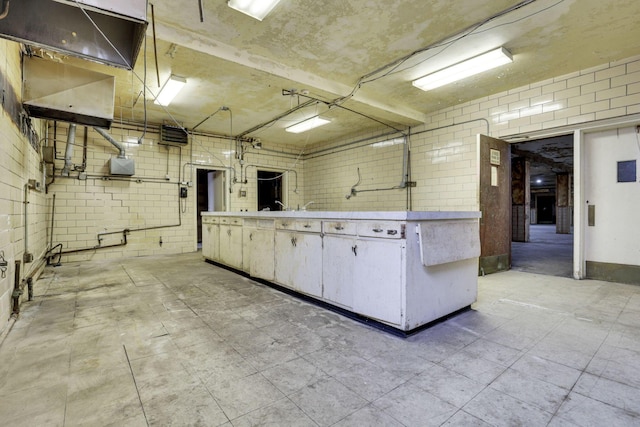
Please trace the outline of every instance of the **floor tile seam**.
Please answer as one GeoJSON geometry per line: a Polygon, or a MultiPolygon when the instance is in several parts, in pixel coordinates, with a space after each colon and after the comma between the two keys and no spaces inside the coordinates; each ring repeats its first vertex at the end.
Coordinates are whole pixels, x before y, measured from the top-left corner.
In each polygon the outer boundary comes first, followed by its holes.
{"type": "MultiPolygon", "coordinates": [[[[504,368],[497,377],[490,381],[489,383],[485,384],[481,382],[476,379],[471,377],[465,372],[456,371],[450,367],[444,365],[440,362],[432,362],[437,366],[448,371],[450,371],[467,379],[475,383],[486,385],[483,389],[487,387],[500,376],[510,368],[509,366],[499,365],[500,367],[504,368]]],[[[492,363],[496,363],[487,359],[483,359],[492,363]]]]}
{"type": "MultiPolygon", "coordinates": [[[[525,401],[521,398],[517,397],[506,391],[496,387],[493,383],[507,371],[505,371],[489,384],[488,383],[487,387],[493,390],[499,392],[519,401],[525,403],[530,406],[532,406],[542,411],[551,415],[554,415],[555,413],[550,412],[534,403],[525,401]]],[[[569,389],[552,384],[542,380],[538,380],[555,386],[558,388],[562,389],[565,394],[561,402],[558,403],[556,410],[561,406],[567,397],[571,392],[569,389]]],[[[534,376],[533,378],[537,380],[534,376]]]]}
{"type": "Polygon", "coordinates": [[[247,376],[259,375],[262,379],[266,381],[273,387],[280,392],[282,396],[274,402],[269,403],[232,419],[227,413],[224,409],[220,402],[215,396],[212,390],[206,385],[202,379],[200,379],[204,386],[207,392],[212,398],[214,400],[229,422],[231,422],[248,414],[253,412],[267,408],[272,405],[276,402],[281,400],[288,399],[290,400],[288,396],[259,371],[254,373],[247,376]]]}
{"type": "MultiPolygon", "coordinates": [[[[414,378],[412,377],[405,379],[398,377],[402,382],[385,393],[381,396],[375,398],[375,399],[371,400],[357,391],[355,390],[346,383],[334,375],[329,377],[333,379],[349,390],[356,394],[364,400],[371,403],[383,396],[399,388],[400,387],[410,383],[410,380],[414,378]]],[[[348,370],[344,370],[339,373],[335,375],[337,375],[348,370]]]]}
{"type": "MultiPolygon", "coordinates": [[[[412,426],[408,426],[401,420],[397,418],[391,413],[388,412],[383,408],[375,404],[392,392],[403,385],[401,385],[386,393],[364,406],[371,406],[379,410],[392,419],[402,425],[408,427],[412,426]]],[[[446,403],[457,409],[454,414],[461,410],[461,408],[458,408],[457,405],[451,403],[447,401],[420,387],[416,384],[409,384],[416,387],[437,399],[446,403]]],[[[442,425],[447,422],[445,422],[440,425],[442,425]]]]}
{"type": "MultiPolygon", "coordinates": [[[[318,370],[328,377],[331,378],[335,378],[333,377],[335,376],[328,372],[324,369],[316,364],[313,360],[311,360],[304,356],[300,357],[308,363],[312,365],[318,370]]],[[[344,371],[345,370],[341,370],[337,372],[335,373],[338,374],[344,371]]],[[[317,380],[314,384],[320,381],[321,380],[317,380]]],[[[313,352],[306,354],[308,355],[313,353],[313,352]]]]}
{"type": "MultiPolygon", "coordinates": [[[[493,425],[491,421],[483,418],[480,416],[472,413],[465,409],[476,397],[487,389],[491,389],[493,391],[504,395],[520,403],[533,408],[547,415],[548,415],[548,424],[556,416],[555,414],[545,410],[534,404],[530,402],[525,401],[506,392],[492,387],[493,381],[485,387],[482,391],[478,393],[464,405],[459,409],[479,419],[488,424],[493,425]]],[[[558,406],[557,410],[561,407],[564,402],[564,398],[563,400],[558,406]]],[[[567,397],[569,394],[567,392],[567,397]]]]}
{"type": "Polygon", "coordinates": [[[509,321],[505,320],[498,325],[493,327],[489,330],[482,332],[482,333],[474,331],[474,330],[456,323],[456,319],[454,316],[451,320],[451,324],[464,330],[478,335],[481,337],[485,337],[489,334],[495,331],[509,321]]]}
{"type": "MultiPolygon", "coordinates": [[[[491,383],[487,384],[483,384],[465,375],[452,370],[438,364],[436,364],[440,367],[447,370],[455,373],[462,376],[471,381],[478,384],[483,385],[482,389],[473,395],[465,404],[460,407],[456,404],[441,397],[437,396],[428,390],[422,387],[417,383],[411,381],[411,384],[432,395],[454,406],[459,410],[462,410],[463,407],[472,400],[474,399],[481,393],[488,388],[491,383]]],[[[418,374],[413,377],[410,381],[417,377],[422,374],[418,374]]],[[[425,373],[428,369],[424,371],[425,373]]]]}
{"type": "Polygon", "coordinates": [[[634,417],[640,419],[640,411],[634,411],[627,408],[620,407],[596,397],[590,396],[578,391],[573,390],[570,392],[588,399],[593,400],[615,409],[621,410],[634,417]]]}
{"type": "MultiPolygon", "coordinates": [[[[633,388],[640,389],[640,384],[638,385],[633,384],[629,383],[625,383],[616,378],[611,377],[604,375],[609,365],[613,360],[607,357],[605,367],[601,369],[601,373],[597,374],[588,370],[590,365],[591,361],[589,363],[584,369],[581,373],[580,377],[584,374],[590,375],[595,377],[600,378],[623,385],[633,388]]],[[[613,348],[629,351],[629,349],[618,347],[613,348]]],[[[640,355],[639,351],[633,351],[639,355],[640,355]]],[[[638,369],[635,365],[632,369],[638,369]]]]}
{"type": "MultiPolygon", "coordinates": [[[[609,336],[613,327],[613,323],[607,331],[607,333],[596,350],[593,353],[587,364],[580,370],[580,374],[570,388],[569,391],[554,413],[553,414],[554,418],[558,413],[558,412],[569,398],[572,392],[573,393],[576,386],[580,380],[585,374],[590,374],[586,371],[593,361],[595,357],[602,348],[609,336]]],[[[610,364],[610,360],[607,360],[606,365],[610,364]]]]}
{"type": "Polygon", "coordinates": [[[130,359],[125,344],[122,344],[123,349],[125,354],[129,370],[135,388],[143,415],[148,426],[149,426],[149,422],[140,393],[140,390],[134,374],[130,359]]]}
{"type": "Polygon", "coordinates": [[[232,420],[229,420],[233,426],[233,421],[234,421],[247,415],[264,409],[274,405],[275,404],[286,400],[290,402],[302,412],[311,421],[318,426],[321,425],[309,414],[301,407],[294,402],[291,398],[283,393],[283,397],[269,404],[251,411],[245,414],[239,416],[232,420]]]}
{"type": "MultiPolygon", "coordinates": [[[[507,346],[501,343],[495,342],[487,338],[479,337],[479,338],[459,349],[449,356],[450,357],[454,356],[459,353],[465,351],[469,354],[476,356],[478,358],[497,365],[504,367],[505,371],[510,368],[526,354],[530,349],[525,352],[524,350],[521,350],[507,346]],[[489,359],[483,356],[478,356],[472,352],[468,352],[467,348],[473,344],[479,341],[481,339],[485,339],[493,343],[519,352],[518,357],[508,364],[489,359]]],[[[441,360],[443,361],[437,362],[432,362],[443,368],[460,374],[466,376],[464,373],[458,372],[451,369],[441,364],[445,359],[441,360]]],[[[472,378],[466,377],[468,378],[473,380],[472,378]]]]}

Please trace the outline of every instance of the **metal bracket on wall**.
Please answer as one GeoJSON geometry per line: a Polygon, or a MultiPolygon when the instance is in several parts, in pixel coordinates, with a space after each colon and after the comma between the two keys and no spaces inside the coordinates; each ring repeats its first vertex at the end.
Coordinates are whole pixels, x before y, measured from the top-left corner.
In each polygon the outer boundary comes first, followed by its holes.
{"type": "Polygon", "coordinates": [[[0,251],[0,277],[2,278],[6,278],[6,273],[8,265],[8,263],[5,259],[4,255],[4,251],[0,251]]]}

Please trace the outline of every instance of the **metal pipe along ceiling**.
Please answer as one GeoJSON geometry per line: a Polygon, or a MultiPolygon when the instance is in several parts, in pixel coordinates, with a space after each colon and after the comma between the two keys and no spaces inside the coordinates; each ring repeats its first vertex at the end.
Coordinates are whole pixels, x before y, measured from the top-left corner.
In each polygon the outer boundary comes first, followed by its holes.
{"type": "Polygon", "coordinates": [[[118,159],[119,158],[126,158],[126,154],[124,146],[115,140],[109,133],[102,129],[94,126],[94,130],[104,137],[106,140],[116,147],[119,151],[118,159]]]}

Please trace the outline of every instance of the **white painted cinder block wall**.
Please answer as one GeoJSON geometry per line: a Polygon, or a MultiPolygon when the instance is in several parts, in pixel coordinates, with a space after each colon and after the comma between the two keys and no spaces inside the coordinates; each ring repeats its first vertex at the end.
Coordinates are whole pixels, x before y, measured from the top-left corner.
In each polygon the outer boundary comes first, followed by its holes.
{"type": "MultiPolygon", "coordinates": [[[[131,233],[127,246],[88,252],[66,257],[63,261],[195,251],[195,190],[191,188],[186,203],[178,205],[178,180],[193,179],[188,167],[186,176],[179,175],[193,148],[193,161],[214,168],[227,166],[229,145],[225,139],[200,136],[181,152],[158,145],[159,134],[151,129],[146,135],[142,145],[126,145],[128,155],[135,160],[136,176],[141,182],[102,180],[108,159],[115,154],[115,148],[90,129],[87,168],[89,179],[78,181],[75,171],[70,178],[57,178],[47,193],[30,193],[29,218],[29,249],[37,259],[42,258],[48,239],[47,233],[52,196],[56,193],[56,212],[53,233],[53,244],[62,243],[65,249],[90,247],[96,244],[99,232],[177,224],[179,208],[183,225],[131,233]]],[[[418,184],[412,191],[410,206],[413,210],[477,210],[476,135],[481,133],[496,137],[581,124],[597,120],[640,113],[640,58],[632,58],[558,77],[451,107],[430,115],[426,123],[411,130],[411,179],[418,184]]],[[[370,147],[387,128],[368,132],[346,141],[335,141],[331,148],[321,152],[309,149],[299,158],[299,147],[265,143],[264,151],[248,151],[243,168],[250,164],[273,170],[295,169],[300,192],[293,192],[293,174],[288,175],[287,204],[295,207],[313,200],[312,208],[324,210],[406,210],[408,205],[406,191],[396,190],[361,193],[347,201],[345,197],[357,180],[360,167],[361,182],[357,190],[394,187],[402,180],[402,146],[370,147]]],[[[15,259],[22,259],[24,244],[23,188],[28,179],[39,177],[39,155],[3,110],[0,116],[0,163],[0,248],[11,265],[15,259]]],[[[248,184],[234,184],[229,198],[231,211],[256,210],[256,167],[249,167],[247,173],[248,184]],[[240,189],[247,190],[247,197],[240,197],[240,189]]],[[[0,51],[4,54],[0,69],[19,97],[21,77],[19,48],[16,43],[0,40],[0,51]]],[[[0,282],[0,319],[9,317],[13,275],[11,268],[0,282]]],[[[127,136],[140,136],[141,130],[115,125],[110,132],[117,140],[124,141],[127,136]]],[[[67,125],[58,123],[56,135],[58,155],[64,156],[67,125]]],[[[120,242],[118,234],[106,237],[102,245],[120,242]]],[[[75,148],[73,164],[81,164],[81,148],[75,148]]],[[[82,141],[84,128],[80,126],[76,141],[82,141]]],[[[232,164],[240,176],[240,165],[236,158],[232,164]]],[[[63,162],[57,161],[58,171],[63,162]]]]}
{"type": "MultiPolygon", "coordinates": [[[[25,186],[30,178],[41,183],[40,155],[37,150],[38,136],[33,136],[35,146],[31,144],[29,139],[21,130],[20,120],[17,124],[15,112],[19,112],[22,79],[20,64],[20,53],[18,44],[0,39],[0,71],[3,93],[3,104],[0,110],[0,254],[8,264],[5,272],[0,275],[0,333],[5,329],[12,312],[12,295],[15,283],[16,260],[21,261],[20,270],[20,279],[41,272],[41,260],[46,250],[47,234],[47,218],[48,202],[43,192],[28,190],[27,195],[28,204],[25,204],[25,186]],[[34,256],[33,262],[26,263],[22,262],[25,248],[34,256]],[[25,240],[25,220],[29,221],[25,240]],[[27,214],[25,218],[25,206],[27,214]]],[[[32,119],[33,129],[42,135],[41,122],[32,119]]]]}
{"type": "MultiPolygon", "coordinates": [[[[480,133],[497,138],[518,134],[569,126],[579,128],[582,123],[640,113],[640,56],[557,77],[447,108],[430,115],[426,123],[411,130],[411,178],[418,186],[412,189],[412,210],[478,210],[476,134],[480,133]]],[[[372,148],[371,144],[384,138],[370,139],[372,134],[363,134],[346,141],[336,141],[334,151],[324,151],[315,156],[312,150],[305,162],[306,198],[317,200],[316,207],[328,210],[403,210],[407,208],[405,190],[394,190],[359,194],[346,201],[345,196],[357,181],[357,168],[361,168],[362,182],[356,189],[390,188],[399,184],[402,170],[402,147],[372,148]]],[[[380,134],[390,129],[381,129],[380,134]]]]}
{"type": "MultiPolygon", "coordinates": [[[[304,182],[301,163],[293,156],[275,154],[266,149],[261,150],[247,149],[242,166],[235,156],[235,143],[230,145],[228,139],[197,135],[191,137],[187,146],[181,147],[169,146],[159,143],[160,137],[157,128],[149,127],[141,144],[126,142],[129,137],[136,139],[143,135],[143,128],[114,123],[108,133],[125,147],[127,158],[134,159],[135,171],[134,177],[118,177],[109,175],[109,159],[117,156],[118,150],[91,128],[87,129],[88,150],[86,170],[86,178],[79,179],[80,173],[74,170],[69,177],[58,177],[49,189],[50,196],[56,195],[56,204],[53,233],[54,244],[62,243],[64,252],[97,246],[99,233],[115,233],[102,236],[100,245],[113,247],[72,253],[64,256],[63,261],[191,252],[196,250],[196,168],[228,171],[230,166],[236,171],[229,174],[238,181],[226,186],[226,198],[231,211],[255,211],[257,202],[256,170],[296,171],[298,184],[301,189],[304,182]],[[186,199],[179,199],[179,183],[192,183],[186,199]],[[130,230],[126,245],[116,246],[122,242],[124,229],[130,230]],[[241,190],[246,191],[246,196],[241,196],[241,190]]],[[[62,167],[68,132],[68,124],[49,122],[49,136],[55,135],[58,157],[56,164],[59,175],[62,167]]],[[[295,173],[287,173],[285,177],[285,202],[295,206],[302,202],[301,193],[295,193],[295,173]]],[[[83,164],[82,144],[86,127],[78,125],[72,161],[75,167],[83,164]]]]}

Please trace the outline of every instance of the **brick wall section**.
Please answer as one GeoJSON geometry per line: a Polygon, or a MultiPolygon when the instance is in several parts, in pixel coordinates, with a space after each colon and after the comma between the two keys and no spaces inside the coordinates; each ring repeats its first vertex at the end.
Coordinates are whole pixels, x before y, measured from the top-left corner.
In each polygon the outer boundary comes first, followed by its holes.
{"type": "MultiPolygon", "coordinates": [[[[478,210],[476,134],[480,133],[499,138],[511,135],[569,126],[579,128],[581,123],[640,113],[640,57],[634,57],[546,80],[447,108],[430,115],[425,124],[411,129],[411,166],[412,180],[417,182],[417,187],[411,190],[411,209],[416,210],[478,210]]],[[[358,189],[369,189],[393,187],[399,183],[402,166],[402,152],[400,147],[374,148],[369,144],[376,142],[376,138],[341,149],[336,148],[335,153],[316,157],[310,156],[305,165],[306,186],[305,194],[319,203],[315,206],[328,210],[403,210],[407,208],[406,191],[394,190],[359,194],[347,201],[344,197],[357,180],[358,166],[364,179],[358,189]]],[[[360,135],[352,140],[336,141],[335,147],[375,136],[376,132],[360,135]]],[[[380,128],[378,134],[389,130],[380,128]]]]}
{"type": "MultiPolygon", "coordinates": [[[[8,263],[4,277],[0,277],[0,332],[4,329],[11,314],[11,297],[15,284],[15,260],[22,261],[25,248],[34,256],[34,262],[21,264],[21,278],[25,277],[38,269],[39,261],[46,251],[47,237],[47,213],[49,209],[49,203],[43,192],[29,190],[27,196],[27,215],[25,219],[25,185],[31,178],[41,183],[40,155],[25,136],[12,118],[13,111],[20,111],[21,82],[20,54],[18,44],[0,39],[0,72],[3,78],[3,91],[5,95],[5,103],[0,110],[0,252],[8,263]],[[15,105],[8,105],[13,96],[8,95],[11,90],[15,96],[15,105]],[[25,221],[28,221],[28,235],[25,243],[25,221]]],[[[41,121],[32,120],[33,128],[38,131],[41,121]]]]}
{"type": "MultiPolygon", "coordinates": [[[[257,169],[280,171],[292,169],[297,172],[298,187],[303,188],[302,162],[293,155],[274,153],[267,147],[261,151],[247,148],[242,164],[235,156],[235,143],[230,144],[228,139],[199,135],[190,137],[189,144],[183,147],[161,145],[157,128],[149,127],[141,144],[124,142],[130,137],[142,137],[142,128],[115,124],[109,131],[111,136],[125,147],[127,157],[135,161],[135,174],[131,177],[116,177],[109,174],[108,160],[118,155],[116,148],[91,128],[77,127],[72,163],[75,170],[82,165],[84,135],[87,131],[87,145],[86,178],[79,179],[81,171],[73,170],[69,177],[57,177],[55,183],[49,187],[50,196],[56,194],[56,207],[53,234],[54,244],[62,243],[64,251],[91,248],[97,245],[106,246],[117,245],[122,242],[124,229],[131,230],[126,245],[65,255],[65,261],[191,252],[195,250],[196,220],[196,187],[190,187],[187,199],[179,199],[179,183],[196,182],[196,168],[226,170],[231,166],[236,170],[231,175],[237,179],[229,196],[231,211],[256,210],[257,169]],[[240,197],[240,189],[248,192],[246,197],[240,197]],[[98,241],[98,235],[105,232],[110,233],[98,241]],[[194,169],[186,163],[195,163],[194,169]]],[[[67,142],[68,124],[49,122],[49,136],[55,135],[57,150],[56,169],[58,176],[64,164],[63,159],[67,142]]],[[[295,173],[286,173],[288,202],[292,207],[303,203],[301,192],[295,194],[295,173]]],[[[276,147],[294,154],[293,147],[276,147]]]]}

